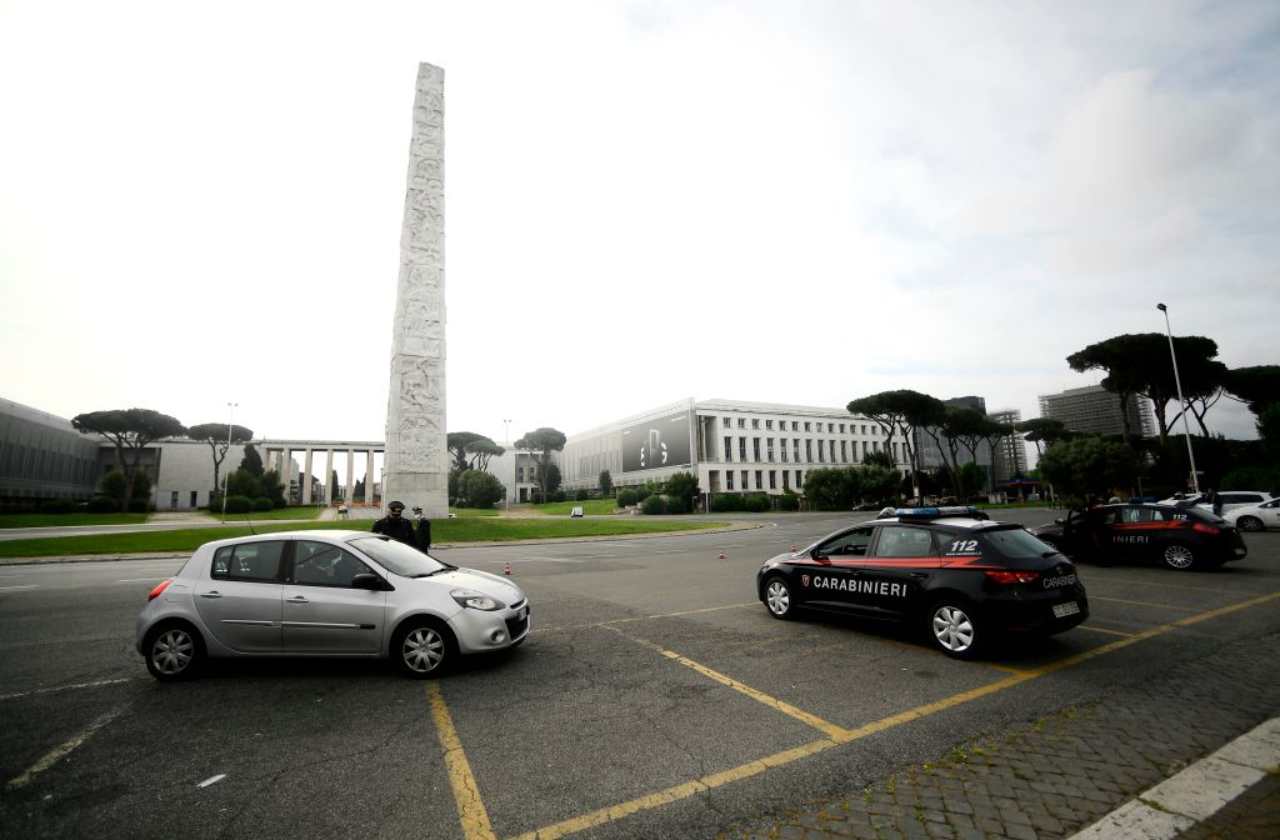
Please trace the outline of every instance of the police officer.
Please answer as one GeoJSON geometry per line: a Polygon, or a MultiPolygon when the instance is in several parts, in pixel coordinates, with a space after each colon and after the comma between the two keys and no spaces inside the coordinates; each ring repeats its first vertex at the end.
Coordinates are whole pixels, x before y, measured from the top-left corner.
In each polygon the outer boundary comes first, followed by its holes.
{"type": "Polygon", "coordinates": [[[406,519],[402,515],[405,505],[397,500],[391,502],[388,506],[389,515],[376,521],[371,529],[375,533],[382,534],[413,547],[418,548],[417,541],[415,537],[413,525],[406,519]]]}
{"type": "Polygon", "coordinates": [[[429,553],[431,545],[431,527],[429,519],[425,518],[421,507],[413,507],[414,516],[417,522],[416,531],[417,545],[419,549],[425,553],[429,553]]]}

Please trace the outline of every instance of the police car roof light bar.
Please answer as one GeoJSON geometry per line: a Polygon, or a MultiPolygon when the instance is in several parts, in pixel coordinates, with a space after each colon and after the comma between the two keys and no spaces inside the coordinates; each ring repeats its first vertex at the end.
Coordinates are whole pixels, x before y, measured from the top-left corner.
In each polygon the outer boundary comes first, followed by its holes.
{"type": "Polygon", "coordinates": [[[973,506],[951,506],[935,507],[905,508],[897,508],[894,514],[900,518],[923,519],[933,519],[952,516],[961,516],[979,518],[983,515],[973,506]]]}

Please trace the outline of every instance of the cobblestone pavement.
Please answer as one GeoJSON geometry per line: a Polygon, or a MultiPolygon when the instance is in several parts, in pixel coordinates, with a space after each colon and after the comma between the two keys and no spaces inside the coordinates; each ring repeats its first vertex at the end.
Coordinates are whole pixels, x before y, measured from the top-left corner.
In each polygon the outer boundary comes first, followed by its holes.
{"type": "MultiPolygon", "coordinates": [[[[900,838],[1005,838],[1025,840],[1067,837],[1280,711],[1280,681],[1277,677],[1280,634],[1222,647],[1211,656],[1177,666],[1162,677],[1142,684],[1118,686],[1091,704],[1064,708],[1033,723],[957,746],[936,761],[906,768],[844,799],[808,803],[778,819],[725,832],[722,837],[810,840],[839,837],[896,840],[900,838]]],[[[1280,798],[1272,777],[1269,789],[1249,791],[1238,814],[1233,806],[1222,811],[1223,826],[1210,820],[1187,835],[1194,838],[1276,836],[1276,832],[1249,834],[1267,820],[1274,827],[1280,798]]]]}

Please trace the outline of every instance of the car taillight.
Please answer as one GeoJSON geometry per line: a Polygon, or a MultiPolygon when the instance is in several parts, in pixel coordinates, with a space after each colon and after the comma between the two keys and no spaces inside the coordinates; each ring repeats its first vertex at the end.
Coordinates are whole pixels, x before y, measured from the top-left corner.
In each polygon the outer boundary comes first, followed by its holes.
{"type": "Polygon", "coordinates": [[[985,576],[990,580],[997,584],[1004,585],[1025,584],[1034,582],[1040,578],[1040,573],[1035,571],[986,571],[985,576]]]}
{"type": "Polygon", "coordinates": [[[173,581],[173,579],[166,579],[154,587],[150,592],[148,596],[148,601],[153,600],[161,595],[170,585],[173,581]]]}
{"type": "Polygon", "coordinates": [[[1218,535],[1220,531],[1219,527],[1203,523],[1197,522],[1192,525],[1192,530],[1196,532],[1212,535],[1218,535]]]}

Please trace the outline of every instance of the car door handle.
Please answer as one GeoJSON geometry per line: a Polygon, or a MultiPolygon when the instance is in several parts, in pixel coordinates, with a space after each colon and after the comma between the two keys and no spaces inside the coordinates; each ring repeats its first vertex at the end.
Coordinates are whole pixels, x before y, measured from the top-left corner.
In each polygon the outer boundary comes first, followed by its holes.
{"type": "Polygon", "coordinates": [[[295,596],[295,597],[288,599],[286,603],[295,604],[305,604],[310,603],[308,599],[302,596],[295,596]]]}
{"type": "Polygon", "coordinates": [[[201,598],[216,599],[222,597],[221,593],[215,590],[199,594],[201,598]]]}

